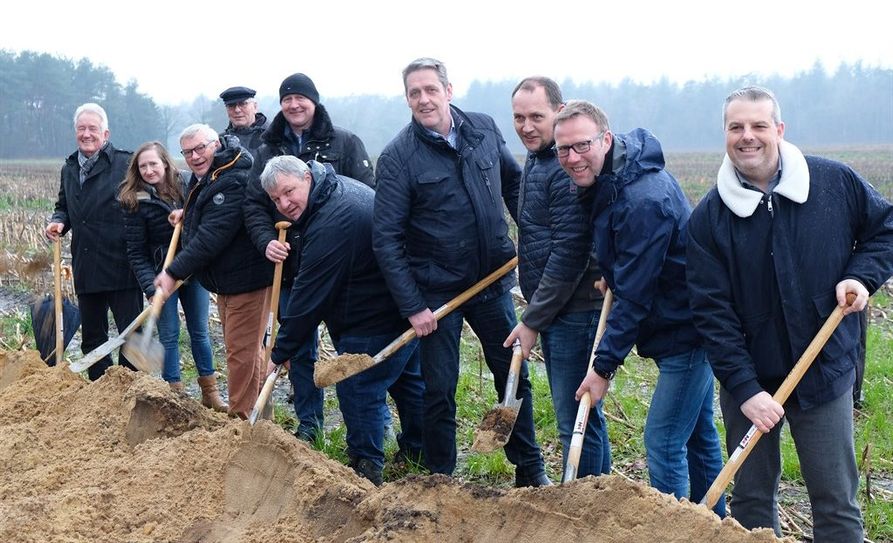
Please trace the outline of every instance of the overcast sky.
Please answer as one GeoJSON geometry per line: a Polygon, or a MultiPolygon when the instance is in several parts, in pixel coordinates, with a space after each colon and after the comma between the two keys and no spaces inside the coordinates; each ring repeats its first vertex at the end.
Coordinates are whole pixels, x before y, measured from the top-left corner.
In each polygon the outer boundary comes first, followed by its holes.
{"type": "Polygon", "coordinates": [[[809,69],[817,59],[832,71],[842,62],[862,61],[869,66],[893,68],[893,7],[884,0],[813,1],[757,0],[743,2],[680,0],[553,0],[501,2],[482,0],[454,0],[450,2],[329,0],[276,2],[264,0],[157,0],[153,2],[71,0],[67,1],[24,0],[5,3],[0,30],[0,48],[14,51],[35,50],[76,60],[85,57],[112,70],[122,84],[135,78],[141,91],[163,104],[175,104],[202,94],[215,98],[226,86],[245,85],[257,89],[260,95],[275,95],[282,78],[300,70],[311,77],[324,97],[364,94],[401,95],[401,70],[411,59],[430,55],[445,62],[456,93],[462,95],[473,80],[514,80],[537,73],[559,80],[618,82],[627,77],[646,83],[665,76],[676,82],[754,73],[791,75],[809,69]]]}

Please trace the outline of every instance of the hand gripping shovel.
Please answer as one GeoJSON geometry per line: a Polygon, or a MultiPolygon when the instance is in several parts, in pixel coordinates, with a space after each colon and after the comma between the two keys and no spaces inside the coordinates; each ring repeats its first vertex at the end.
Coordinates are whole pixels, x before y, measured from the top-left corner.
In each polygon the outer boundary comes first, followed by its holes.
{"type": "MultiPolygon", "coordinates": [[[[283,262],[277,262],[275,266],[273,284],[271,292],[270,309],[264,338],[265,354],[265,366],[269,363],[272,350],[274,346],[281,285],[283,262]]],[[[277,378],[286,372],[284,366],[280,366],[268,375],[248,419],[250,425],[254,425],[259,417],[270,420],[273,415],[272,404],[269,400],[277,378]]],[[[284,244],[287,230],[292,224],[286,221],[280,221],[274,225],[279,232],[278,242],[284,244]]]]}
{"type": "MultiPolygon", "coordinates": [[[[155,375],[160,375],[164,360],[164,348],[161,343],[154,339],[153,334],[156,322],[166,299],[170,294],[157,289],[153,298],[149,315],[141,334],[129,338],[123,348],[124,354],[129,361],[139,370],[155,375]]],[[[182,220],[174,228],[173,233],[163,265],[162,270],[166,269],[173,261],[182,228],[182,220]]]]}
{"type": "MultiPolygon", "coordinates": [[[[317,387],[322,388],[334,384],[383,362],[410,341],[416,337],[414,329],[410,328],[379,352],[374,358],[364,354],[343,354],[331,359],[316,363],[314,371],[314,381],[317,387]]],[[[503,276],[516,266],[518,261],[517,256],[513,258],[474,285],[434,311],[433,315],[438,321],[503,276]]]]}
{"type": "Polygon", "coordinates": [[[505,445],[509,439],[524,399],[516,399],[520,372],[523,356],[520,340],[516,339],[512,346],[513,352],[508,376],[506,382],[503,403],[498,403],[489,411],[485,415],[476,432],[472,448],[475,452],[486,453],[491,452],[505,445]]]}
{"type": "MultiPolygon", "coordinates": [[[[568,451],[568,456],[563,476],[562,483],[566,483],[576,479],[588,421],[592,403],[589,392],[585,392],[581,398],[568,451]]],[[[593,357],[606,328],[608,315],[610,312],[613,301],[613,293],[609,288],[605,293],[601,312],[598,324],[592,352],[593,357]]]]}
{"type": "MultiPolygon", "coordinates": [[[[776,402],[783,405],[842,320],[845,307],[837,306],[827,319],[796,364],[772,397],[776,402]]],[[[712,509],[725,489],[763,434],[753,425],[741,440],[723,468],[710,487],[700,503],[712,509]]],[[[855,299],[855,295],[847,293],[847,306],[851,306],[855,299]]]]}

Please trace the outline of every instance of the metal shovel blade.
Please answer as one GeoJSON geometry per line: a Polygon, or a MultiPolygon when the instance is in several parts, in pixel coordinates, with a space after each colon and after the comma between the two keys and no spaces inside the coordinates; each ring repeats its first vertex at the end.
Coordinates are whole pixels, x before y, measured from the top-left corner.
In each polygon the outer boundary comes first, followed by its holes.
{"type": "Polygon", "coordinates": [[[491,452],[503,446],[508,442],[519,412],[524,399],[513,399],[496,405],[486,413],[476,432],[472,448],[476,452],[484,453],[491,452]]]}
{"type": "Polygon", "coordinates": [[[122,349],[124,355],[130,363],[139,370],[156,376],[160,375],[162,370],[164,358],[164,348],[155,338],[138,335],[129,337],[122,349]]]}

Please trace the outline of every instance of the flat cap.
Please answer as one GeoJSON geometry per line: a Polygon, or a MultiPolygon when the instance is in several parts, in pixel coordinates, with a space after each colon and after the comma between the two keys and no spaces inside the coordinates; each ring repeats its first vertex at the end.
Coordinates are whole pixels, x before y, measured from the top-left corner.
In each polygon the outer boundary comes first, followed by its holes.
{"type": "Polygon", "coordinates": [[[245,100],[250,98],[254,98],[256,94],[256,90],[243,86],[238,86],[234,87],[231,87],[223,91],[220,95],[221,100],[223,101],[225,105],[231,105],[245,100]]]}

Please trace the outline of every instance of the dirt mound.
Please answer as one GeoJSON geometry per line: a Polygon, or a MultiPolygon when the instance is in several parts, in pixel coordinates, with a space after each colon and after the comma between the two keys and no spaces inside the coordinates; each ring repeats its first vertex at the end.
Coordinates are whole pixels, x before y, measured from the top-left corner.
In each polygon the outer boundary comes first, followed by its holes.
{"type": "Polygon", "coordinates": [[[582,480],[563,487],[503,491],[464,484],[442,476],[414,477],[377,489],[349,469],[312,450],[279,427],[264,421],[253,427],[205,409],[189,397],[173,394],[161,380],[115,367],[93,384],[64,369],[46,368],[35,353],[0,353],[0,482],[0,541],[32,542],[95,541],[224,543],[228,542],[497,541],[538,541],[558,537],[604,541],[773,541],[771,532],[747,533],[733,521],[721,522],[705,510],[616,477],[582,480]]]}

